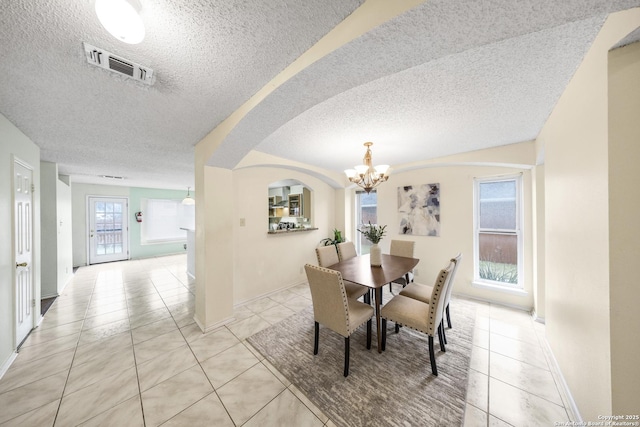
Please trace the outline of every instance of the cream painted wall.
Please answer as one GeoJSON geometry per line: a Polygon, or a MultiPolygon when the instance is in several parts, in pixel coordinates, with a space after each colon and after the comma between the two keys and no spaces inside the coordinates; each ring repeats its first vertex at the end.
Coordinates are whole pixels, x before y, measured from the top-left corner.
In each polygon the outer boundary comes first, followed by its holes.
{"type": "Polygon", "coordinates": [[[40,186],[41,190],[41,204],[42,208],[41,223],[42,241],[41,272],[41,285],[43,298],[53,297],[58,295],[58,256],[57,233],[57,216],[56,201],[58,168],[57,164],[49,162],[40,162],[41,174],[40,186]]]}
{"type": "Polygon", "coordinates": [[[545,212],[544,165],[537,165],[532,171],[532,180],[533,184],[532,193],[532,202],[533,206],[532,211],[533,219],[532,217],[533,249],[535,252],[533,259],[533,281],[535,284],[533,291],[535,316],[537,320],[543,322],[546,314],[545,301],[546,301],[545,284],[545,212]]]}
{"type": "Polygon", "coordinates": [[[71,224],[71,193],[69,185],[59,180],[57,164],[49,162],[40,162],[41,172],[41,223],[42,243],[41,270],[42,298],[58,296],[73,275],[71,224]]]}
{"type": "Polygon", "coordinates": [[[72,199],[72,209],[73,225],[72,229],[73,249],[73,266],[83,266],[87,265],[87,203],[87,196],[106,196],[129,197],[129,187],[100,185],[88,184],[72,183],[71,187],[72,199]]]}
{"type": "MultiPolygon", "coordinates": [[[[544,126],[538,138],[545,151],[545,166],[546,330],[547,339],[583,419],[596,421],[598,416],[614,414],[612,399],[618,395],[612,392],[612,351],[610,287],[609,181],[608,144],[608,73],[607,64],[609,48],[640,25],[640,9],[636,8],[610,15],[544,126]]],[[[614,334],[625,334],[628,340],[637,335],[637,324],[623,326],[614,334]]],[[[627,356],[637,359],[637,354],[627,356]]]]}
{"type": "Polygon", "coordinates": [[[233,216],[233,230],[235,245],[234,277],[233,282],[234,304],[239,304],[280,289],[305,282],[306,277],[302,269],[305,263],[316,264],[315,248],[321,239],[330,236],[335,224],[335,190],[316,178],[298,171],[274,167],[256,167],[237,170],[233,172],[234,211],[233,216]],[[269,183],[284,179],[296,179],[304,183],[311,191],[313,217],[313,225],[319,230],[278,234],[268,234],[267,201],[269,183]],[[240,226],[241,217],[245,220],[245,226],[240,226]]]}
{"type": "MultiPolygon", "coordinates": [[[[0,371],[4,368],[12,356],[16,347],[15,339],[14,310],[14,281],[15,261],[13,249],[13,200],[12,189],[14,156],[27,163],[33,167],[33,181],[37,189],[33,194],[34,203],[33,260],[36,305],[35,312],[40,313],[40,258],[41,254],[40,221],[40,149],[4,116],[0,113],[0,227],[1,233],[0,244],[0,371]]],[[[41,316],[36,316],[37,323],[41,316]]]]}
{"type": "MultiPolygon", "coordinates": [[[[454,294],[462,294],[481,299],[494,301],[528,310],[533,307],[531,201],[531,175],[529,170],[491,166],[469,166],[460,165],[425,168],[391,175],[389,181],[378,188],[378,220],[380,224],[387,224],[387,234],[381,243],[383,253],[388,253],[391,239],[412,240],[416,242],[415,256],[421,260],[417,267],[418,273],[414,278],[418,283],[432,284],[439,270],[445,265],[447,261],[459,252],[463,252],[463,260],[457,273],[454,294]],[[525,290],[528,294],[523,296],[472,287],[473,273],[473,177],[485,177],[510,174],[523,173],[523,196],[525,218],[524,241],[524,251],[525,290]],[[397,210],[397,188],[407,185],[419,185],[428,183],[439,183],[441,196],[441,233],[439,237],[400,235],[399,230],[399,218],[397,210]]],[[[523,149],[530,149],[529,145],[523,145],[523,149]]]]}
{"type": "Polygon", "coordinates": [[[640,404],[640,342],[637,338],[640,326],[640,311],[637,306],[640,299],[640,288],[637,275],[632,267],[640,258],[640,169],[637,164],[640,158],[640,67],[640,42],[612,51],[609,55],[609,193],[610,278],[610,311],[612,397],[612,414],[637,414],[640,404]]]}
{"type": "Polygon", "coordinates": [[[72,197],[70,185],[56,178],[57,192],[56,210],[57,212],[57,259],[58,263],[57,274],[58,278],[57,283],[57,290],[58,294],[62,293],[63,289],[73,277],[73,252],[72,229],[72,197]]]}

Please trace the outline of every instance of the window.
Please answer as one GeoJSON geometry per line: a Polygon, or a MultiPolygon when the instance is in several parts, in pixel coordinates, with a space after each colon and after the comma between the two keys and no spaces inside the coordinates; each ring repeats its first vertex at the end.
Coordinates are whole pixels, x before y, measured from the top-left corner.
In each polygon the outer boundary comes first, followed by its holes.
{"type": "Polygon", "coordinates": [[[523,289],[521,213],[521,175],[509,177],[476,179],[474,207],[475,219],[474,280],[476,284],[502,287],[519,290],[523,289]]]}
{"type": "MultiPolygon", "coordinates": [[[[360,228],[364,224],[372,223],[370,224],[377,224],[377,193],[374,191],[367,193],[363,191],[356,191],[356,228],[360,228]]],[[[371,243],[361,233],[356,231],[356,249],[359,254],[368,254],[370,251],[371,243]]]]}
{"type": "Polygon", "coordinates": [[[182,218],[182,206],[180,200],[150,199],[141,199],[141,207],[143,214],[143,218],[141,226],[141,244],[147,244],[186,241],[186,230],[180,229],[180,224],[184,222],[182,218]]]}

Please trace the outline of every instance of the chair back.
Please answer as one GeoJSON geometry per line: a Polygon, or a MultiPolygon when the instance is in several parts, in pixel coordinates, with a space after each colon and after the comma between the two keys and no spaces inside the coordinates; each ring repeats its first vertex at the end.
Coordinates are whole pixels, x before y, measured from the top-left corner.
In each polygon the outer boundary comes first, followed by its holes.
{"type": "Polygon", "coordinates": [[[433,337],[437,333],[438,327],[441,323],[443,314],[445,297],[450,276],[455,264],[452,260],[448,265],[438,273],[435,283],[434,283],[429,305],[429,320],[426,332],[433,337]]]}
{"type": "Polygon", "coordinates": [[[315,321],[346,337],[348,337],[352,331],[350,331],[348,317],[348,305],[347,298],[342,277],[340,272],[309,264],[305,264],[305,269],[311,292],[315,321]]]}
{"type": "Polygon", "coordinates": [[[353,242],[342,242],[337,245],[338,254],[340,261],[352,258],[358,256],[353,242]]]}
{"type": "Polygon", "coordinates": [[[390,248],[390,255],[392,255],[413,258],[414,256],[414,251],[415,243],[414,241],[396,240],[392,240],[390,248]]]}
{"type": "Polygon", "coordinates": [[[455,276],[458,268],[462,259],[462,253],[458,253],[455,257],[450,260],[455,264],[451,273],[450,272],[449,282],[445,294],[443,308],[446,308],[449,303],[454,283],[455,276]]]}
{"type": "Polygon", "coordinates": [[[334,245],[325,246],[317,247],[316,250],[318,265],[322,267],[327,267],[334,264],[338,263],[339,259],[338,254],[334,245]]]}

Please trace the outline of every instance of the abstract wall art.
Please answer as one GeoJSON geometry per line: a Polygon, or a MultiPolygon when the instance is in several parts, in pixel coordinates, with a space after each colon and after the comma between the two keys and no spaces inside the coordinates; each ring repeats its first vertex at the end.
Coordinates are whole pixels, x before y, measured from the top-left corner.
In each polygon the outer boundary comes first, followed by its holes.
{"type": "Polygon", "coordinates": [[[440,236],[440,192],[439,183],[416,186],[408,186],[398,187],[398,209],[400,221],[399,228],[399,233],[409,235],[436,236],[440,236]]]}

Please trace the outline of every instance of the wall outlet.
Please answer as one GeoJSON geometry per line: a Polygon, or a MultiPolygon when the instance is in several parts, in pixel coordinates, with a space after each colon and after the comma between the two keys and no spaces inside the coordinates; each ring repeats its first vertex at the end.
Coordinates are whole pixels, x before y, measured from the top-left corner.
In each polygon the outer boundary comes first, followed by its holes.
{"type": "Polygon", "coordinates": [[[246,219],[244,218],[240,218],[240,226],[243,227],[246,225],[246,219]]]}

